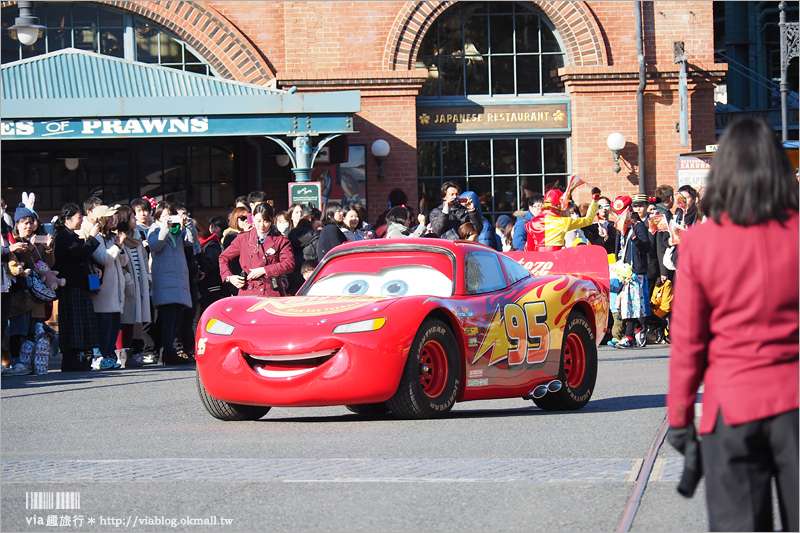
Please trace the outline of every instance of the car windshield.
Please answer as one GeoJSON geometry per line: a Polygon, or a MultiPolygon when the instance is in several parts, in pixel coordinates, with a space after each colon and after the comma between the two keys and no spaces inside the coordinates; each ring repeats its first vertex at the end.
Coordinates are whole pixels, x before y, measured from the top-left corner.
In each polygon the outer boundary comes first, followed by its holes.
{"type": "Polygon", "coordinates": [[[359,253],[346,255],[335,258],[325,264],[305,294],[312,296],[339,296],[344,295],[393,297],[423,295],[446,297],[453,295],[453,266],[450,257],[436,253],[413,252],[404,251],[399,253],[381,252],[359,253]]]}

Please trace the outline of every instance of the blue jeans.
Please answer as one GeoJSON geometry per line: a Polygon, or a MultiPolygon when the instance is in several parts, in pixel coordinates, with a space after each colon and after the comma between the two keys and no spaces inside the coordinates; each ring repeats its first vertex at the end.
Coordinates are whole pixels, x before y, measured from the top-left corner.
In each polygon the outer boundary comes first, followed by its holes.
{"type": "Polygon", "coordinates": [[[95,313],[98,327],[99,349],[103,357],[110,357],[114,354],[116,341],[120,331],[121,321],[121,313],[95,313]]]}

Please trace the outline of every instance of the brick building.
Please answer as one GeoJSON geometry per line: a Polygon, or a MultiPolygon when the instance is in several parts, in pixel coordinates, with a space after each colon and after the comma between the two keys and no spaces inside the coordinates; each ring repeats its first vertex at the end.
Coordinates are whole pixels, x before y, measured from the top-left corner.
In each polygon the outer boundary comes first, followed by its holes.
{"type": "MultiPolygon", "coordinates": [[[[132,63],[158,64],[191,73],[235,81],[249,90],[334,95],[340,91],[360,91],[360,109],[354,116],[347,163],[318,162],[311,176],[330,185],[330,199],[353,199],[347,180],[354,179],[372,220],[385,208],[388,191],[401,186],[414,204],[424,198],[427,211],[437,202],[440,183],[452,179],[479,193],[490,216],[515,211],[526,195],[562,183],[575,172],[610,196],[638,192],[642,174],[646,193],[660,184],[677,185],[676,162],[678,155],[715,142],[714,90],[727,65],[714,62],[713,4],[709,2],[641,2],[641,18],[646,79],[644,94],[644,169],[638,168],[637,89],[640,83],[634,2],[336,2],[130,2],[112,1],[71,3],[36,2],[35,13],[49,29],[34,46],[20,46],[7,35],[18,9],[15,2],[2,2],[2,60],[4,70],[14,63],[69,47],[110,55],[132,63]],[[679,69],[673,50],[675,41],[682,41],[687,58],[689,146],[680,145],[679,69]],[[611,132],[622,133],[628,141],[620,156],[621,172],[615,175],[606,139],[611,132]],[[385,176],[382,180],[369,148],[376,139],[388,140],[391,150],[383,165],[385,176]]],[[[287,207],[287,184],[295,178],[280,146],[270,137],[243,134],[204,138],[67,140],[11,138],[4,122],[3,170],[4,193],[9,204],[16,203],[17,191],[33,189],[40,198],[53,198],[50,209],[58,209],[68,193],[81,195],[99,192],[107,203],[145,194],[155,197],[174,194],[194,206],[195,212],[219,213],[237,196],[259,186],[273,195],[277,208],[287,207]],[[70,149],[81,155],[81,166],[87,166],[86,187],[55,191],[71,171],[61,161],[70,149]],[[35,186],[30,177],[33,164],[41,175],[35,186]],[[208,158],[207,168],[198,168],[195,157],[208,158]],[[106,172],[116,164],[113,187],[106,172]],[[184,185],[169,189],[175,179],[184,185]]],[[[3,119],[14,104],[3,96],[3,119]]],[[[588,198],[588,190],[578,190],[576,200],[588,198]]],[[[102,83],[122,83],[108,77],[102,83]]]]}

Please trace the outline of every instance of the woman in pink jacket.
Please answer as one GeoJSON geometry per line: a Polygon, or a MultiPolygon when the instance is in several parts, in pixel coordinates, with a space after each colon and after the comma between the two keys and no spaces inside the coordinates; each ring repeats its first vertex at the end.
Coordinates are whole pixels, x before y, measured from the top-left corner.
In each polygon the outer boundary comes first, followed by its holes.
{"type": "Polygon", "coordinates": [[[226,248],[219,257],[221,279],[232,284],[239,290],[238,296],[283,296],[286,290],[281,286],[280,276],[293,273],[295,262],[291,244],[287,238],[279,234],[273,226],[273,207],[266,203],[260,203],[253,210],[253,228],[238,235],[231,245],[226,248]],[[234,275],[231,269],[231,262],[237,257],[242,270],[241,275],[234,275]]]}
{"type": "Polygon", "coordinates": [[[676,274],[667,405],[671,443],[686,456],[686,467],[678,492],[690,496],[703,469],[706,474],[706,493],[711,531],[773,531],[771,483],[775,479],[783,531],[798,531],[798,407],[800,400],[798,353],[800,314],[798,296],[799,249],[798,186],[794,171],[772,128],[759,119],[742,118],[728,128],[714,157],[701,206],[709,220],[688,230],[682,238],[676,274]],[[699,384],[704,383],[699,450],[694,426],[695,402],[699,384]]]}

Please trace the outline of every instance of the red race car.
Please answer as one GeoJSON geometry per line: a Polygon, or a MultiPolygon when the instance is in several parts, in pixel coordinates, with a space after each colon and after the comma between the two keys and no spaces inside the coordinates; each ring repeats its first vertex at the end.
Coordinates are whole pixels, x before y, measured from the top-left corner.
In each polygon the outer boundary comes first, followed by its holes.
{"type": "Polygon", "coordinates": [[[197,388],[208,413],[221,420],[255,420],[265,415],[272,406],[291,407],[345,405],[355,413],[391,412],[401,418],[421,419],[442,417],[459,401],[520,397],[533,400],[540,408],[552,410],[580,409],[591,399],[597,371],[597,345],[608,320],[608,261],[601,247],[585,246],[547,253],[501,253],[473,242],[436,239],[380,239],[345,243],[329,252],[296,296],[280,298],[230,297],[212,304],[203,314],[196,333],[197,388]]]}

